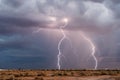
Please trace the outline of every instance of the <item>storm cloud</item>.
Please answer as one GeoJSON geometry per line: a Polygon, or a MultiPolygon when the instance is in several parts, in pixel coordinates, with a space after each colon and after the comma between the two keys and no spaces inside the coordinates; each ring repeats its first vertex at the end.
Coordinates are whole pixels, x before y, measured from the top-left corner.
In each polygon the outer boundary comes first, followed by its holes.
{"type": "Polygon", "coordinates": [[[82,31],[93,41],[96,46],[96,51],[95,56],[97,57],[98,61],[98,68],[119,68],[120,66],[120,53],[119,55],[120,49],[119,51],[120,45],[120,37],[119,39],[120,31],[120,0],[0,0],[0,60],[0,68],[10,68],[8,69],[21,68],[30,69],[57,68],[57,56],[58,52],[57,47],[58,43],[62,36],[62,35],[59,29],[62,24],[61,21],[65,16],[69,19],[69,23],[68,24],[64,30],[65,31],[67,36],[71,39],[72,45],[74,47],[70,47],[70,43],[67,40],[63,41],[61,48],[62,52],[65,57],[62,57],[62,68],[68,68],[66,69],[72,68],[76,69],[83,68],[93,68],[94,64],[94,61],[92,57],[88,58],[90,55],[90,47],[88,43],[82,38],[79,32],[82,31]],[[55,17],[57,21],[51,21],[50,17],[55,17]],[[75,56],[76,53],[79,56],[75,56]],[[74,58],[71,60],[72,56],[74,58]]]}

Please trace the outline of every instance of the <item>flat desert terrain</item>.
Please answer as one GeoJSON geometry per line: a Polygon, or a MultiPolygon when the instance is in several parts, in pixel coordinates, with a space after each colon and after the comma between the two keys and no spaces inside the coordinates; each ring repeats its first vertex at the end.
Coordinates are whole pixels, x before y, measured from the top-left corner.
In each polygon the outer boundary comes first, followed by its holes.
{"type": "Polygon", "coordinates": [[[0,80],[120,80],[120,70],[0,70],[0,80]]]}

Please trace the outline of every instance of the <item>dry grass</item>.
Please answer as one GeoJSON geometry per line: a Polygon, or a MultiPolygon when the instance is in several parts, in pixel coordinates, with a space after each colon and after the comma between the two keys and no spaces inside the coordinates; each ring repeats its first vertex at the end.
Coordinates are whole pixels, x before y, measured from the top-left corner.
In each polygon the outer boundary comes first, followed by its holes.
{"type": "Polygon", "coordinates": [[[120,70],[3,70],[1,71],[0,72],[0,80],[120,80],[120,70]]]}

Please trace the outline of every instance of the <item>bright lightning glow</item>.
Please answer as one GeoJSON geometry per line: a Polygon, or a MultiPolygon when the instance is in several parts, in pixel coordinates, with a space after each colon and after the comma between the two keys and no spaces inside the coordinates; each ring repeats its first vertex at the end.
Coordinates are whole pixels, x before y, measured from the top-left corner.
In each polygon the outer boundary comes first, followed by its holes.
{"type": "Polygon", "coordinates": [[[59,42],[58,44],[58,48],[59,54],[57,56],[58,60],[57,64],[59,71],[61,68],[61,64],[60,66],[61,58],[62,54],[60,48],[61,45],[63,40],[66,38],[69,40],[65,34],[63,28],[65,28],[66,27],[68,23],[68,19],[66,18],[65,17],[62,21],[64,22],[64,25],[60,27],[60,30],[63,35],[63,36],[59,42]]]}
{"type": "Polygon", "coordinates": [[[64,17],[63,22],[68,23],[68,19],[66,17],[65,19],[64,17]]]}
{"type": "Polygon", "coordinates": [[[93,57],[95,61],[95,66],[94,68],[96,71],[98,63],[96,56],[95,58],[95,49],[96,51],[95,47],[96,48],[92,41],[82,32],[80,32],[82,37],[87,41],[90,43],[92,52],[91,54],[93,57]]]}

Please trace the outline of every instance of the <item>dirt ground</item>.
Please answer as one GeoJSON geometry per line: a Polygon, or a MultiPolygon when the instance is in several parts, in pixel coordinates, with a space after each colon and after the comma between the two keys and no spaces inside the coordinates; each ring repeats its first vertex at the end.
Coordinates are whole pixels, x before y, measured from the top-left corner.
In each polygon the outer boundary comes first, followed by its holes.
{"type": "Polygon", "coordinates": [[[120,77],[116,77],[106,76],[98,76],[100,77],[96,76],[98,77],[94,76],[92,77],[57,77],[45,78],[42,80],[120,80],[120,77]]]}
{"type": "Polygon", "coordinates": [[[10,79],[0,79],[1,80],[120,80],[120,77],[114,76],[115,77],[107,76],[94,76],[90,77],[23,77],[10,79]]]}
{"type": "Polygon", "coordinates": [[[0,80],[120,80],[120,70],[1,70],[0,73],[0,80]]]}

